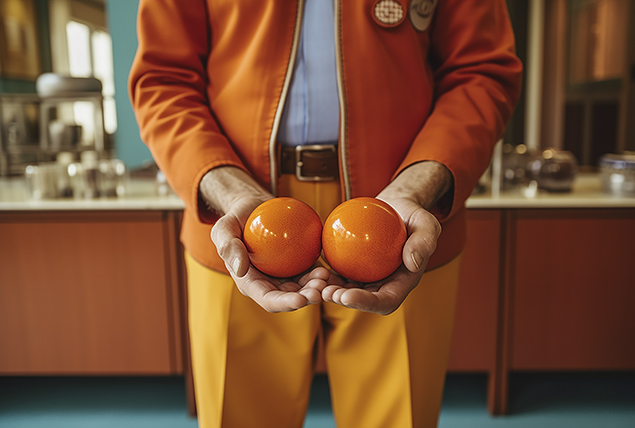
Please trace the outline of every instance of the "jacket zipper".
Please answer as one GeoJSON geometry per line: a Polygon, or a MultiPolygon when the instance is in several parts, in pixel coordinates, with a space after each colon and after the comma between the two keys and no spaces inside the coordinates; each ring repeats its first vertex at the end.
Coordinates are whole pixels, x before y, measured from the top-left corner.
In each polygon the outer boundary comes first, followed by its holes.
{"type": "Polygon", "coordinates": [[[340,109],[340,137],[338,142],[340,153],[340,166],[345,200],[351,199],[350,172],[348,165],[347,140],[347,125],[346,121],[347,115],[347,105],[345,97],[343,71],[342,50],[341,27],[341,0],[335,0],[334,6],[335,10],[335,25],[336,59],[337,79],[340,109]]]}
{"type": "Polygon", "coordinates": [[[301,27],[303,14],[304,0],[298,0],[295,21],[293,38],[291,51],[280,98],[276,111],[269,143],[270,171],[270,179],[271,183],[270,188],[272,194],[277,196],[277,188],[276,188],[278,164],[277,137],[284,106],[289,89],[291,81],[294,66],[297,54],[301,31],[301,27]]]}
{"type": "MultiPolygon", "coordinates": [[[[270,171],[271,193],[276,195],[277,191],[276,185],[278,164],[277,161],[277,136],[284,106],[290,85],[299,43],[303,14],[304,0],[298,0],[298,6],[296,12],[293,41],[289,61],[287,68],[280,98],[276,111],[269,143],[270,171]]],[[[345,199],[350,199],[351,195],[347,150],[346,119],[347,115],[343,76],[343,63],[341,59],[341,33],[340,29],[341,21],[341,4],[340,0],[335,0],[334,7],[336,54],[337,79],[340,109],[340,138],[338,143],[340,152],[341,176],[343,181],[344,193],[345,199]]]]}

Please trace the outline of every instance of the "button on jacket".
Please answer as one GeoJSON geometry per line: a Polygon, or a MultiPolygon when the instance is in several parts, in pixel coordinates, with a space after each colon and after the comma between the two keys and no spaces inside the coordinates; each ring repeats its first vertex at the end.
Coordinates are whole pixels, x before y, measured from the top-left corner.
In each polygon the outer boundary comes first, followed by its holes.
{"type": "MultiPolygon", "coordinates": [[[[465,232],[464,204],[489,162],[494,144],[502,135],[520,93],[522,66],[514,51],[514,40],[504,0],[437,0],[431,18],[421,19],[419,8],[405,0],[336,0],[334,20],[340,113],[338,146],[343,197],[376,196],[399,172],[418,161],[433,160],[448,166],[455,183],[446,207],[434,211],[444,227],[428,269],[447,262],[462,250],[465,232]],[[390,9],[378,12],[378,3],[389,3],[390,9]]],[[[130,95],[143,138],[171,185],[186,205],[182,231],[182,242],[193,257],[210,268],[225,270],[208,235],[216,215],[208,210],[198,194],[198,184],[205,173],[213,167],[232,165],[248,171],[259,183],[276,195],[279,172],[277,135],[300,38],[303,2],[287,0],[141,0],[138,15],[139,46],[129,78],[130,95]]]]}

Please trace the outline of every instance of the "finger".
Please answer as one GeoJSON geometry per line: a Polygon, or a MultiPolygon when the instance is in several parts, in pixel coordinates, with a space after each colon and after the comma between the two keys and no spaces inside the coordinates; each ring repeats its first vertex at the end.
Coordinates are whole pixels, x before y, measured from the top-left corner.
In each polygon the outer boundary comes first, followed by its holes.
{"type": "Polygon", "coordinates": [[[310,281],[305,287],[299,290],[299,294],[303,295],[307,300],[308,304],[316,304],[321,302],[322,298],[321,293],[326,285],[326,281],[316,279],[310,281]]]}
{"type": "Polygon", "coordinates": [[[398,295],[383,289],[383,288],[376,292],[372,292],[364,289],[356,288],[351,289],[341,289],[341,294],[335,293],[334,300],[340,304],[349,308],[356,309],[361,311],[375,313],[383,315],[387,315],[395,311],[401,304],[405,298],[405,296],[398,295]]]}
{"type": "Polygon", "coordinates": [[[221,248],[225,243],[235,238],[242,239],[242,228],[238,218],[230,214],[226,214],[217,220],[211,230],[211,238],[217,248],[221,248]]]}
{"type": "Polygon", "coordinates": [[[339,297],[344,290],[351,288],[360,288],[362,285],[355,283],[347,282],[340,277],[336,276],[338,279],[337,284],[327,283],[328,285],[323,288],[322,293],[322,299],[326,302],[341,304],[339,297]]]}
{"type": "Polygon", "coordinates": [[[315,268],[301,276],[297,282],[302,286],[306,285],[313,280],[316,279],[327,281],[331,275],[327,268],[321,267],[315,267],[315,268]]]}
{"type": "Polygon", "coordinates": [[[366,312],[370,312],[385,315],[392,313],[401,305],[411,291],[416,287],[420,280],[422,273],[412,273],[402,266],[397,271],[387,278],[376,283],[362,284],[362,287],[349,287],[341,287],[336,290],[326,290],[331,293],[330,299],[335,303],[351,308],[366,312]]]}
{"type": "Polygon", "coordinates": [[[253,279],[248,277],[256,274],[249,272],[245,278],[235,278],[236,285],[242,293],[253,300],[266,310],[273,313],[278,312],[287,312],[296,310],[308,304],[308,299],[297,291],[299,285],[289,282],[278,285],[284,289],[282,290],[277,286],[263,278],[253,279]]]}
{"type": "Polygon", "coordinates": [[[418,272],[424,270],[430,257],[436,249],[437,240],[441,232],[441,227],[437,219],[430,213],[423,209],[418,209],[409,218],[407,222],[408,238],[403,248],[402,255],[404,266],[411,272],[418,272]]]}
{"type": "Polygon", "coordinates": [[[248,271],[251,265],[250,264],[249,254],[244,244],[240,239],[234,238],[225,245],[219,252],[222,258],[225,262],[226,267],[238,278],[243,277],[248,271]]]}
{"type": "Polygon", "coordinates": [[[298,283],[297,283],[290,281],[286,281],[288,282],[283,282],[274,287],[281,291],[290,292],[298,292],[301,288],[298,283]]]}
{"type": "Polygon", "coordinates": [[[290,312],[299,309],[308,305],[308,299],[304,296],[297,292],[288,292],[277,290],[272,290],[267,292],[258,303],[266,310],[271,313],[284,312],[290,312]]]}
{"type": "Polygon", "coordinates": [[[223,260],[229,271],[239,278],[246,274],[250,266],[248,252],[242,240],[242,231],[239,223],[237,219],[227,215],[220,218],[211,229],[211,238],[217,249],[219,255],[223,260]]]}
{"type": "Polygon", "coordinates": [[[303,287],[301,287],[299,291],[308,290],[316,290],[320,295],[322,291],[327,285],[326,281],[322,279],[312,279],[306,283],[303,287]]]}
{"type": "Polygon", "coordinates": [[[326,302],[335,303],[338,303],[333,300],[333,296],[335,292],[336,291],[342,288],[342,287],[334,285],[327,285],[322,291],[321,295],[322,299],[326,302]]]}

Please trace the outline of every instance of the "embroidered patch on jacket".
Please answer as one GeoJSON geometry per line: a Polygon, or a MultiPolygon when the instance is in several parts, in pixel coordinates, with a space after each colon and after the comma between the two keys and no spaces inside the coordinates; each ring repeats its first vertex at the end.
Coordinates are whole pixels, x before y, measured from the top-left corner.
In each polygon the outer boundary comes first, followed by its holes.
{"type": "Polygon", "coordinates": [[[414,28],[419,31],[422,32],[426,31],[430,25],[438,0],[411,0],[409,8],[409,14],[410,20],[414,28]]]}
{"type": "Polygon", "coordinates": [[[405,19],[405,13],[401,4],[395,0],[378,0],[374,7],[374,16],[377,22],[381,25],[391,27],[399,25],[405,19]]]}

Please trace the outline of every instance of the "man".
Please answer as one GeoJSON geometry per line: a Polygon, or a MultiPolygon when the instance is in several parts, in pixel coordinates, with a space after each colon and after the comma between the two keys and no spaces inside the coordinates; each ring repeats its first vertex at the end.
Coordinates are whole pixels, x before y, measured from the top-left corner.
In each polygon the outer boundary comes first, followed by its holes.
{"type": "Polygon", "coordinates": [[[335,417],[339,427],[429,427],[436,426],[450,343],[459,260],[465,233],[464,203],[489,161],[494,143],[500,138],[519,94],[521,65],[514,53],[514,43],[504,0],[365,0],[355,1],[141,0],[139,12],[139,47],[130,77],[130,92],[143,138],[173,187],[186,204],[181,238],[186,248],[193,367],[200,427],[302,427],[312,377],[316,339],[324,331],[326,359],[335,417]],[[294,196],[312,205],[323,219],[341,200],[359,196],[375,196],[394,206],[409,229],[401,266],[392,276],[373,284],[355,284],[320,265],[298,278],[268,278],[252,266],[240,236],[245,221],[256,205],[275,196],[294,196]]]}

